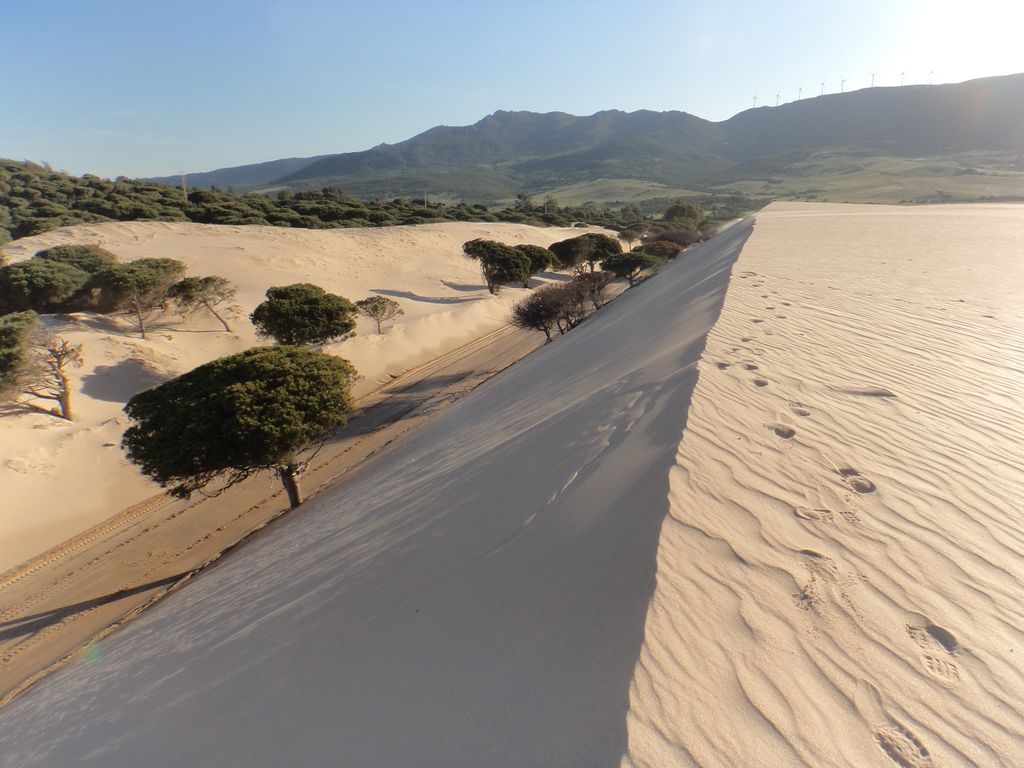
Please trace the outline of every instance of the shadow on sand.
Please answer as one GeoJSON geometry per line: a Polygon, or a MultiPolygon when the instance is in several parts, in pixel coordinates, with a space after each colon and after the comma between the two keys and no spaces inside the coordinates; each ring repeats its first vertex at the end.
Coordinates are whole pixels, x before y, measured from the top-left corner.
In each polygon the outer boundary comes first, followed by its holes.
{"type": "Polygon", "coordinates": [[[67,605],[0,623],[0,642],[5,642],[37,633],[72,616],[146,591],[173,584],[186,576],[188,571],[134,587],[124,589],[95,598],[67,605]]]}
{"type": "Polygon", "coordinates": [[[487,297],[480,296],[466,297],[438,297],[422,296],[410,291],[405,291],[385,289],[371,289],[372,292],[381,295],[408,299],[414,301],[437,304],[455,304],[471,302],[482,300],[487,297]]]}
{"type": "Polygon", "coordinates": [[[138,392],[167,381],[170,377],[155,370],[143,361],[132,358],[112,365],[98,367],[91,373],[82,378],[81,392],[93,399],[110,402],[125,402],[138,392]]]}

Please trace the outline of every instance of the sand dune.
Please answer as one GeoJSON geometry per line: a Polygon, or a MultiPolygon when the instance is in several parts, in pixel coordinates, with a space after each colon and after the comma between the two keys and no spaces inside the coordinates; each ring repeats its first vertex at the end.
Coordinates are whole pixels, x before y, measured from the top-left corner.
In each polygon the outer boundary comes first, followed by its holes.
{"type": "Polygon", "coordinates": [[[670,477],[671,507],[659,544],[658,585],[648,614],[644,645],[631,693],[630,754],[634,765],[884,765],[883,754],[900,766],[1016,766],[1024,755],[1024,660],[1024,516],[1018,502],[1024,489],[1024,465],[1018,448],[1024,441],[1024,367],[1021,256],[1024,208],[1011,206],[903,208],[777,204],[763,212],[736,268],[722,317],[710,335],[688,426],[670,477]]]}
{"type": "Polygon", "coordinates": [[[906,208],[777,204],[716,238],[610,305],[577,329],[482,386],[341,487],[318,496],[273,534],[240,551],[72,665],[0,710],[1,765],[362,765],[901,766],[1017,766],[1024,742],[1024,570],[1022,336],[1020,248],[1024,206],[906,208]]]}
{"type": "Polygon", "coordinates": [[[43,415],[21,415],[0,419],[0,485],[4,495],[0,516],[0,572],[21,562],[160,490],[124,459],[118,445],[126,424],[121,408],[133,394],[210,360],[261,343],[247,318],[270,286],[309,281],[354,300],[378,293],[396,298],[405,313],[378,335],[372,321],[361,319],[358,336],[327,348],[353,362],[364,377],[355,393],[366,393],[396,375],[505,324],[511,303],[525,292],[509,287],[497,298],[488,296],[475,265],[461,255],[462,243],[476,237],[545,245],[586,231],[510,224],[451,223],[371,229],[329,230],[295,230],[275,227],[131,222],[76,226],[9,243],[3,249],[13,262],[30,257],[38,250],[58,244],[100,244],[127,261],[144,257],[169,257],[184,261],[193,275],[220,274],[239,288],[230,317],[234,333],[225,333],[217,320],[200,312],[185,322],[172,313],[154,318],[149,339],[141,340],[125,318],[84,315],[46,318],[49,327],[85,349],[85,367],[74,371],[76,424],[43,415]]]}

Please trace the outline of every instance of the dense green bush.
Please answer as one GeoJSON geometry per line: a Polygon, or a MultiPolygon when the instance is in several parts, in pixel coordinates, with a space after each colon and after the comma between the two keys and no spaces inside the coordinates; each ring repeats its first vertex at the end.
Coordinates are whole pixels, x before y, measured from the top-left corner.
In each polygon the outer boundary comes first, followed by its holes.
{"type": "Polygon", "coordinates": [[[645,253],[660,259],[669,260],[676,258],[684,250],[683,246],[671,241],[655,240],[637,247],[633,252],[645,253]]]}
{"type": "Polygon", "coordinates": [[[61,226],[113,220],[188,221],[221,224],[256,224],[312,228],[329,228],[345,226],[385,226],[442,221],[511,221],[542,226],[594,225],[620,229],[635,221],[635,211],[629,209],[629,220],[614,208],[601,209],[593,205],[559,207],[554,199],[528,210],[505,209],[493,211],[483,204],[428,202],[398,198],[363,201],[350,196],[335,187],[300,191],[283,190],[272,196],[253,193],[238,194],[218,189],[191,189],[186,199],[181,190],[165,185],[120,177],[114,181],[91,175],[76,177],[37,164],[0,159],[0,241],[38,234],[61,226]]]}
{"type": "Polygon", "coordinates": [[[7,401],[18,389],[20,377],[28,362],[31,335],[38,322],[38,316],[33,310],[0,315],[0,400],[7,401]]]}
{"type": "Polygon", "coordinates": [[[0,267],[0,313],[34,310],[41,313],[59,311],[65,308],[65,303],[82,289],[90,277],[88,273],[69,264],[39,259],[24,261],[0,267]]]}
{"type": "Polygon", "coordinates": [[[60,245],[36,252],[33,258],[57,262],[75,267],[90,274],[94,274],[104,268],[113,264],[118,260],[114,253],[95,245],[60,245]]]}

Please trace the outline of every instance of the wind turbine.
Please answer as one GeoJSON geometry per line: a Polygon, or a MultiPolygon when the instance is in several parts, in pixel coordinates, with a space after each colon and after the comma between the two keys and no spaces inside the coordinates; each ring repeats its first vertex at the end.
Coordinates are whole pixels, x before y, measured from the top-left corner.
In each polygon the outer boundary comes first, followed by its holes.
{"type": "Polygon", "coordinates": [[[905,72],[901,72],[900,74],[901,80],[901,88],[904,84],[904,82],[905,72]]]}
{"type": "Polygon", "coordinates": [[[847,82],[847,78],[842,78],[841,81],[841,93],[845,93],[845,82],[847,82]]]}
{"type": "Polygon", "coordinates": [[[873,72],[871,74],[871,85],[872,89],[874,87],[875,77],[877,73],[873,72]]]}
{"type": "Polygon", "coordinates": [[[798,88],[798,100],[801,100],[802,94],[802,86],[798,88]]]}
{"type": "Polygon", "coordinates": [[[753,107],[756,108],[757,102],[757,93],[755,92],[753,99],[753,107]]]}
{"type": "Polygon", "coordinates": [[[818,95],[822,96],[824,92],[824,89],[825,81],[821,81],[820,84],[820,94],[818,95]]]}
{"type": "Polygon", "coordinates": [[[775,106],[777,107],[779,104],[779,98],[780,94],[777,92],[775,96],[775,106]]]}
{"type": "Polygon", "coordinates": [[[932,85],[933,83],[934,70],[929,71],[929,85],[932,85]]]}

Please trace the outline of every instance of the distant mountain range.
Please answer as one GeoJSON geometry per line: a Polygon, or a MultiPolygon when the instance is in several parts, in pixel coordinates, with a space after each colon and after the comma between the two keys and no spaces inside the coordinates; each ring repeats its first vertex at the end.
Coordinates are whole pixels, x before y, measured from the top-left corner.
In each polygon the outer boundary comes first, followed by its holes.
{"type": "MultiPolygon", "coordinates": [[[[467,127],[438,126],[396,145],[383,144],[366,151],[279,160],[187,175],[190,187],[229,186],[241,191],[288,187],[299,189],[335,185],[355,195],[410,196],[428,194],[483,202],[506,199],[521,191],[541,192],[602,179],[637,180],[675,188],[706,190],[747,179],[761,179],[772,173],[786,177],[815,175],[799,164],[825,148],[841,148],[844,153],[876,157],[938,157],[987,152],[1011,158],[1024,154],[1024,73],[949,85],[876,88],[809,98],[779,106],[746,110],[725,121],[714,123],[684,112],[604,111],[583,118],[567,114],[498,111],[467,127]]],[[[180,184],[179,176],[154,179],[169,184],[180,184]]]]}

